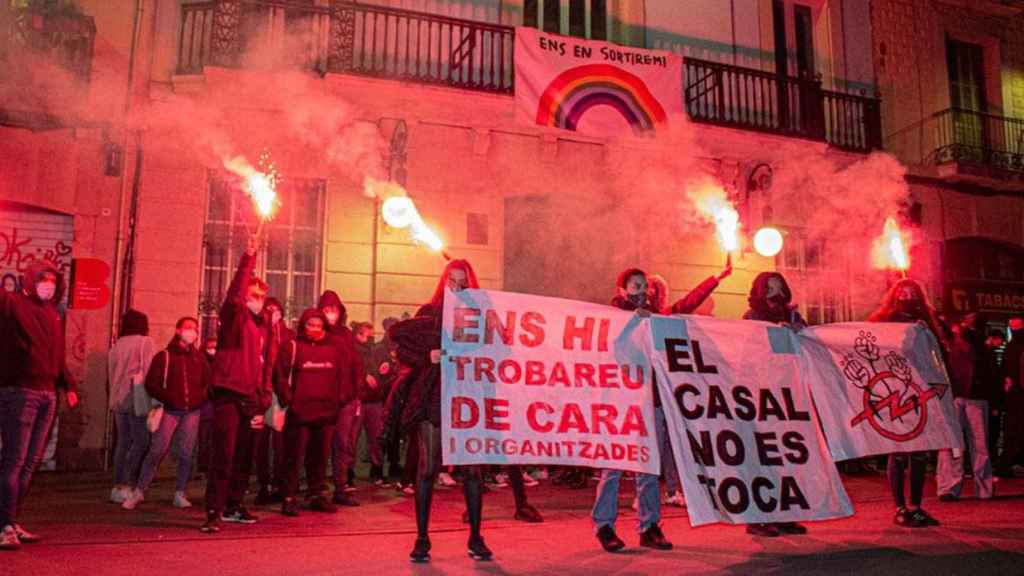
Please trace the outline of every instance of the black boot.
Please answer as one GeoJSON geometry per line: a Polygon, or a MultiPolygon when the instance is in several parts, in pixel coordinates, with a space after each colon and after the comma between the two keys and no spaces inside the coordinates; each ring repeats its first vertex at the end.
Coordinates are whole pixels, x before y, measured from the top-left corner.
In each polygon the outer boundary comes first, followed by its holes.
{"type": "Polygon", "coordinates": [[[429,562],[431,544],[428,536],[430,513],[434,483],[431,478],[417,480],[415,495],[415,508],[417,528],[417,539],[410,558],[413,562],[429,562]]]}
{"type": "Polygon", "coordinates": [[[475,560],[490,560],[493,554],[489,548],[485,545],[480,532],[482,521],[482,506],[483,484],[481,476],[477,473],[470,473],[464,480],[464,492],[466,507],[470,528],[470,536],[468,544],[468,555],[475,560]]]}

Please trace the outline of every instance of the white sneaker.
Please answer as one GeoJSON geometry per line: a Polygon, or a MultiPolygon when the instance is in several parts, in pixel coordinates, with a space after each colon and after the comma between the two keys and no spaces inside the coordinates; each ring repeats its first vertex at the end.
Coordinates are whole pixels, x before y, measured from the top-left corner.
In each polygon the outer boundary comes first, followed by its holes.
{"type": "Polygon", "coordinates": [[[123,486],[116,486],[112,488],[110,495],[110,502],[119,504],[124,502],[127,498],[131,492],[130,488],[123,486]]]}
{"type": "Polygon", "coordinates": [[[439,484],[445,487],[453,487],[457,485],[457,483],[448,472],[441,472],[438,476],[438,480],[439,484]]]}
{"type": "Polygon", "coordinates": [[[500,473],[495,475],[494,480],[494,486],[498,488],[504,488],[508,486],[508,476],[504,473],[500,473]]]}
{"type": "Polygon", "coordinates": [[[132,491],[122,504],[122,508],[126,510],[134,510],[138,505],[144,501],[144,496],[142,491],[136,488],[132,491]]]}
{"type": "Polygon", "coordinates": [[[667,505],[679,507],[685,507],[685,499],[682,491],[676,491],[668,496],[664,503],[667,505]]]}
{"type": "Polygon", "coordinates": [[[524,485],[530,487],[534,487],[539,485],[539,482],[535,479],[529,474],[523,470],[522,474],[524,485]]]}
{"type": "Polygon", "coordinates": [[[5,525],[0,533],[0,550],[16,550],[20,548],[21,544],[16,532],[14,525],[5,525]]]}
{"type": "Polygon", "coordinates": [[[537,480],[541,480],[543,481],[549,479],[549,473],[547,467],[542,467],[537,470],[536,475],[537,480]]]}
{"type": "Polygon", "coordinates": [[[192,507],[192,503],[187,499],[185,492],[177,491],[176,490],[173,501],[173,506],[176,508],[183,509],[192,507]]]}

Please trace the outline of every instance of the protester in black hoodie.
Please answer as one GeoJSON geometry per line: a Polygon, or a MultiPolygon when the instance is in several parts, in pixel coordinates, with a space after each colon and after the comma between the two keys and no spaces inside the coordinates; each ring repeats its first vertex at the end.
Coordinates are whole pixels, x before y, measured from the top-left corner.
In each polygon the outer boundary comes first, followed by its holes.
{"type": "Polygon", "coordinates": [[[384,474],[383,465],[384,449],[378,440],[383,426],[383,417],[384,403],[390,390],[388,375],[391,369],[390,355],[386,342],[376,343],[373,339],[373,325],[368,323],[358,323],[353,325],[356,349],[360,356],[366,370],[366,374],[358,389],[361,412],[351,441],[353,446],[357,446],[360,435],[365,428],[371,465],[370,481],[378,486],[384,486],[384,474]]]}
{"type": "MultiPolygon", "coordinates": [[[[284,480],[284,468],[285,462],[283,433],[267,425],[259,432],[255,449],[255,466],[259,489],[255,501],[258,506],[272,502],[281,502],[282,485],[284,480]]],[[[265,307],[270,318],[274,347],[279,353],[286,348],[295,337],[295,332],[287,327],[284,317],[284,309],[280,301],[270,296],[266,301],[265,307]]]]}
{"type": "Polygon", "coordinates": [[[65,356],[63,321],[57,309],[64,290],[63,278],[55,266],[45,261],[35,261],[30,264],[21,279],[22,292],[0,291],[0,368],[0,436],[3,440],[3,449],[0,455],[0,550],[19,549],[20,544],[38,541],[38,537],[18,525],[17,516],[29,488],[33,473],[42,460],[57,406],[57,390],[65,389],[67,405],[72,408],[78,403],[75,381],[68,372],[65,356]]]}
{"type": "MultiPolygon", "coordinates": [[[[453,260],[448,263],[440,279],[430,302],[420,308],[415,317],[398,323],[389,330],[389,337],[395,342],[400,362],[411,370],[394,391],[391,400],[391,414],[387,417],[386,436],[396,433],[407,434],[414,426],[419,428],[420,457],[418,463],[415,498],[417,529],[417,538],[410,558],[415,562],[429,562],[431,545],[428,534],[430,512],[433,490],[442,462],[441,445],[441,341],[443,302],[446,289],[454,291],[480,287],[469,261],[453,260]]],[[[469,556],[477,560],[489,560],[492,556],[481,535],[483,481],[479,467],[466,465],[463,485],[470,528],[468,547],[469,556]]]]}
{"type": "Polygon", "coordinates": [[[248,512],[242,503],[249,481],[252,464],[253,431],[263,428],[263,415],[271,403],[270,375],[275,353],[269,318],[264,309],[267,287],[263,281],[253,276],[258,239],[251,237],[230,285],[219,314],[218,349],[214,364],[212,388],[214,408],[213,452],[206,494],[207,521],[200,529],[205,533],[219,532],[221,520],[250,525],[258,520],[248,512]]]}
{"type": "Polygon", "coordinates": [[[279,355],[275,380],[275,390],[279,401],[287,410],[284,434],[285,441],[286,467],[282,513],[287,516],[298,516],[298,507],[295,497],[298,490],[299,474],[305,464],[312,510],[331,513],[338,511],[335,505],[323,491],[330,440],[347,387],[344,358],[326,331],[326,318],[318,309],[308,309],[302,314],[298,337],[286,345],[279,355]]]}
{"type": "Polygon", "coordinates": [[[196,443],[200,418],[200,409],[207,399],[211,373],[210,367],[204,356],[195,346],[198,335],[198,321],[190,316],[177,321],[175,335],[165,350],[154,356],[145,379],[145,386],[149,396],[162,405],[163,411],[159,427],[154,433],[135,488],[122,504],[123,509],[133,510],[144,500],[144,494],[153,480],[161,463],[172,444],[172,439],[177,449],[177,469],[176,488],[173,505],[178,508],[189,508],[192,504],[187,500],[186,490],[191,474],[193,451],[196,443]]]}
{"type": "MultiPolygon", "coordinates": [[[[749,310],[744,314],[743,319],[771,322],[788,327],[795,331],[803,329],[806,324],[799,312],[797,305],[792,302],[792,292],[782,274],[775,272],[761,272],[754,280],[748,298],[749,310]]],[[[807,528],[796,522],[783,522],[785,523],[747,524],[746,531],[751,535],[767,537],[777,537],[783,534],[801,535],[807,532],[807,528]]]]}
{"type": "Polygon", "coordinates": [[[347,326],[347,311],[339,296],[334,291],[327,290],[322,295],[317,306],[327,320],[327,330],[334,345],[338,348],[341,355],[344,389],[341,408],[335,428],[331,449],[334,486],[335,484],[334,503],[346,506],[359,506],[358,502],[348,494],[354,487],[355,448],[351,439],[355,430],[360,406],[357,395],[357,385],[364,380],[365,372],[361,358],[355,348],[355,341],[352,333],[347,326]]]}

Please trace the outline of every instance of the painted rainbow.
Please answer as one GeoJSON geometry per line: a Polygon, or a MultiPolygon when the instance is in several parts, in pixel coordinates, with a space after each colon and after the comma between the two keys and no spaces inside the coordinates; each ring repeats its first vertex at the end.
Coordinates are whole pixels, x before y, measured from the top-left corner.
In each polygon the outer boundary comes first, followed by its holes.
{"type": "Polygon", "coordinates": [[[657,124],[666,122],[666,112],[641,79],[635,75],[615,66],[604,64],[590,64],[569,69],[563,72],[551,82],[540,97],[536,119],[538,124],[571,130],[575,130],[582,116],[594,106],[608,106],[618,111],[626,120],[637,135],[653,132],[657,124]]]}

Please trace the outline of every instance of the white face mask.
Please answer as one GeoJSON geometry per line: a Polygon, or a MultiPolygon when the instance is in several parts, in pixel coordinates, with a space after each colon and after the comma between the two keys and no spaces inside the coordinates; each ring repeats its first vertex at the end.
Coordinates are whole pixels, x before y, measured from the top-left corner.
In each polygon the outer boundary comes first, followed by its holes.
{"type": "Polygon", "coordinates": [[[46,302],[53,298],[56,290],[56,284],[53,282],[41,282],[36,285],[36,293],[40,300],[46,302]]]}
{"type": "Polygon", "coordinates": [[[325,313],[325,316],[328,322],[332,326],[336,324],[339,318],[339,313],[325,313]]]}
{"type": "Polygon", "coordinates": [[[248,308],[253,314],[258,315],[262,313],[264,306],[264,302],[256,300],[251,300],[246,303],[248,308]]]}
{"type": "Polygon", "coordinates": [[[282,315],[280,312],[276,311],[274,312],[273,312],[271,316],[272,320],[272,323],[275,324],[279,323],[282,319],[282,315]]]}
{"type": "Polygon", "coordinates": [[[192,345],[197,340],[198,334],[196,330],[191,329],[187,329],[179,332],[178,333],[179,338],[187,345],[192,345]]]}

